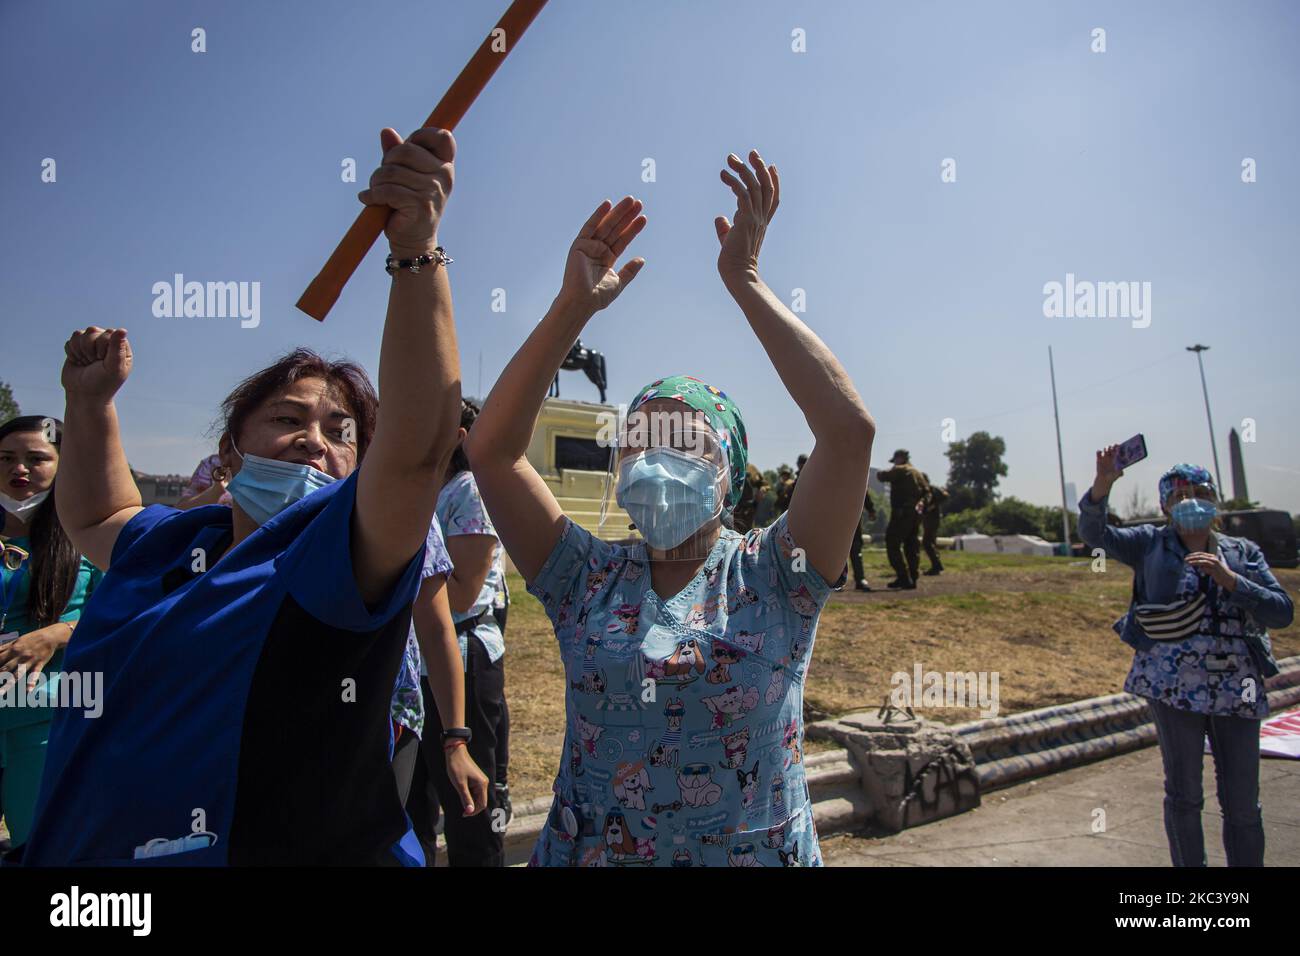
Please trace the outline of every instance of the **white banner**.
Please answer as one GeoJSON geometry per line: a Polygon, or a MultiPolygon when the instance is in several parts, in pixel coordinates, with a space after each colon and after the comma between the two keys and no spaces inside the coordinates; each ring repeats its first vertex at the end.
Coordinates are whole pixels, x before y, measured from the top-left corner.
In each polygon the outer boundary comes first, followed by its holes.
{"type": "MultiPolygon", "coordinates": [[[[1275,757],[1300,759],[1300,709],[1269,717],[1261,724],[1261,757],[1275,757]]],[[[1208,735],[1205,742],[1205,753],[1212,753],[1208,735]]]]}
{"type": "Polygon", "coordinates": [[[1300,760],[1300,709],[1271,717],[1261,725],[1261,756],[1287,757],[1300,760]]]}

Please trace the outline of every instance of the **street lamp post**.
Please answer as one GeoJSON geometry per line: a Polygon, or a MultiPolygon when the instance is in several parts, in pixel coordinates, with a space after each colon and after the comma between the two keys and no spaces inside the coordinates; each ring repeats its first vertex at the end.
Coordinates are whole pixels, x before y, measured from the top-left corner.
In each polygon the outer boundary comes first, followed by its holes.
{"type": "Polygon", "coordinates": [[[1217,445],[1214,432],[1203,364],[1201,353],[1210,349],[1208,346],[1197,344],[1191,347],[1187,347],[1186,350],[1196,353],[1202,384],[1207,416],[1207,422],[1209,426],[1216,481],[1220,490],[1220,495],[1224,495],[1224,488],[1220,473],[1217,451],[1217,445]]]}
{"type": "Polygon", "coordinates": [[[1058,452],[1058,464],[1062,502],[1063,542],[1063,552],[1065,556],[1069,556],[1071,552],[1071,540],[1069,528],[1069,519],[1068,502],[1065,490],[1065,485],[1059,416],[1054,369],[1054,363],[1051,346],[1049,346],[1049,366],[1051,381],[1058,452]]]}

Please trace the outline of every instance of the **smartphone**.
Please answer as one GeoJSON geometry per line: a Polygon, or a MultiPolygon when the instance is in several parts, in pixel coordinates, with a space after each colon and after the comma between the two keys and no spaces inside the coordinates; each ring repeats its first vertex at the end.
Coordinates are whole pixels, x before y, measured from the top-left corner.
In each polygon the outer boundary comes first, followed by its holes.
{"type": "Polygon", "coordinates": [[[1121,444],[1116,455],[1116,464],[1122,470],[1146,458],[1148,454],[1145,441],[1144,435],[1140,433],[1121,444]]]}

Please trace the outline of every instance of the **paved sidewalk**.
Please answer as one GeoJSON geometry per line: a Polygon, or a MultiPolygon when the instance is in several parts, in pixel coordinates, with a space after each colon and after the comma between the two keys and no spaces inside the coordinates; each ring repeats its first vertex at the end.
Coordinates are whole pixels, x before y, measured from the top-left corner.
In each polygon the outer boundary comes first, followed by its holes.
{"type": "MultiPolygon", "coordinates": [[[[821,840],[824,859],[828,866],[1170,866],[1163,821],[1163,775],[1158,747],[1152,747],[986,794],[980,807],[972,811],[880,839],[838,834],[821,840]],[[1095,808],[1105,809],[1105,832],[1092,833],[1095,808]]],[[[1266,835],[1266,864],[1270,866],[1300,866],[1300,761],[1264,757],[1260,764],[1261,801],[1266,835]]],[[[1203,825],[1209,865],[1225,866],[1212,757],[1205,755],[1203,825]]]]}

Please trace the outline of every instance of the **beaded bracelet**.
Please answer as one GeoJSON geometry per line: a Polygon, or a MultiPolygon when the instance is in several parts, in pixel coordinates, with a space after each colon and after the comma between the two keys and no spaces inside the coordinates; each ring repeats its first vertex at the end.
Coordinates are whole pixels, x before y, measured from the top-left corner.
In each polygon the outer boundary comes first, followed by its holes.
{"type": "Polygon", "coordinates": [[[447,255],[443,247],[435,247],[434,254],[423,254],[413,259],[394,260],[391,252],[385,259],[385,271],[390,275],[394,275],[401,269],[406,269],[413,273],[419,274],[422,266],[437,262],[445,266],[455,261],[447,255]]]}

